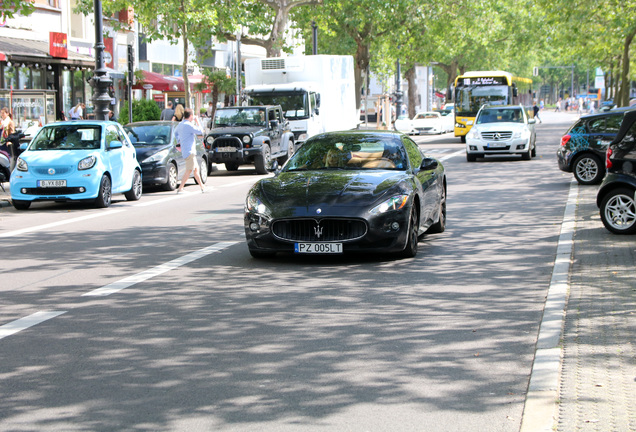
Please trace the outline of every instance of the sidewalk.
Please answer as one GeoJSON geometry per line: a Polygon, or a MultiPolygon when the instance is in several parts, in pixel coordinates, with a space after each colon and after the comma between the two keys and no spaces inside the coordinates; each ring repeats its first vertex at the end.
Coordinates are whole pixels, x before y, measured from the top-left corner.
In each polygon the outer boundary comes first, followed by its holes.
{"type": "Polygon", "coordinates": [[[570,289],[564,327],[557,430],[562,432],[579,431],[619,432],[636,431],[636,351],[634,345],[636,330],[636,280],[634,276],[636,265],[636,236],[620,236],[612,234],[603,227],[595,201],[598,188],[593,186],[583,187],[579,189],[573,257],[570,274],[570,289]]]}

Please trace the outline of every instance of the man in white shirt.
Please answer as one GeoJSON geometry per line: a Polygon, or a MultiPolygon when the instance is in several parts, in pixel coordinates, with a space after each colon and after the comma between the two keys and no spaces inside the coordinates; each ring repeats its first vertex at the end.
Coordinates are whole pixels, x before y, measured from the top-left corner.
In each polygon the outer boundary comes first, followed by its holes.
{"type": "Polygon", "coordinates": [[[182,155],[186,162],[186,168],[177,192],[178,195],[183,189],[190,175],[194,170],[194,177],[201,189],[203,194],[206,190],[201,180],[196,155],[196,136],[203,136],[204,132],[197,117],[193,116],[193,110],[188,108],[184,110],[184,116],[183,121],[176,127],[175,134],[178,142],[181,148],[182,155]]]}

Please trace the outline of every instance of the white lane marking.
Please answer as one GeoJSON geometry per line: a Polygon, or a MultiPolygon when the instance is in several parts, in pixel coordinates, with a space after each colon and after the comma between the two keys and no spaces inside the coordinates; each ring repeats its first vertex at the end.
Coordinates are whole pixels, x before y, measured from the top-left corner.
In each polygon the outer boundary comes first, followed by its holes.
{"type": "Polygon", "coordinates": [[[229,247],[239,242],[220,242],[201,249],[173,260],[131,276],[125,278],[105,286],[94,290],[84,294],[81,296],[107,296],[114,293],[167,272],[211,254],[229,247]]]}
{"type": "Polygon", "coordinates": [[[40,311],[28,316],[27,316],[6,324],[0,327],[0,339],[4,338],[48,320],[67,312],[65,311],[40,311]]]}
{"type": "MultiPolygon", "coordinates": [[[[248,183],[254,183],[260,179],[260,176],[259,178],[253,179],[254,178],[247,180],[234,182],[229,184],[217,186],[220,187],[231,187],[248,183]]],[[[265,176],[265,178],[268,177],[272,177],[270,176],[265,176]]]]}
{"type": "Polygon", "coordinates": [[[0,238],[11,237],[27,233],[35,232],[47,229],[64,225],[71,224],[83,221],[100,217],[112,215],[118,213],[125,211],[125,209],[118,209],[116,210],[108,210],[84,216],[69,219],[47,224],[25,228],[4,233],[0,233],[0,238]]]}
{"type": "Polygon", "coordinates": [[[439,158],[440,161],[444,161],[453,157],[460,155],[465,154],[465,150],[460,150],[458,151],[453,153],[449,155],[439,158]]]}
{"type": "Polygon", "coordinates": [[[535,355],[531,372],[529,385],[522,417],[521,432],[548,431],[553,430],[554,414],[557,410],[559,382],[559,376],[563,347],[560,343],[563,332],[563,322],[569,289],[569,274],[572,260],[573,240],[576,224],[575,216],[579,190],[578,183],[572,178],[567,202],[564,212],[554,265],[538,336],[535,355]]]}
{"type": "MultiPolygon", "coordinates": [[[[178,194],[177,195],[175,190],[174,195],[163,198],[160,198],[155,200],[138,203],[132,206],[135,207],[145,207],[170,201],[183,198],[183,197],[188,196],[194,194],[194,192],[190,192],[185,190],[178,194]]],[[[207,188],[208,191],[212,190],[212,188],[207,188]]],[[[199,190],[197,190],[198,194],[201,194],[199,190]]]]}

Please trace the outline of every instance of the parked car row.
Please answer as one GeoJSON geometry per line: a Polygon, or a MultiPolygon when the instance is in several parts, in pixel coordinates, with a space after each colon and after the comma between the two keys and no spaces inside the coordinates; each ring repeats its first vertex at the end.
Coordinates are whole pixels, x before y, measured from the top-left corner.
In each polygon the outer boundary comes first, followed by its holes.
{"type": "Polygon", "coordinates": [[[420,134],[443,134],[454,130],[454,115],[451,109],[443,111],[436,111],[418,112],[411,120],[405,115],[399,116],[394,123],[394,129],[407,135],[420,134]]]}

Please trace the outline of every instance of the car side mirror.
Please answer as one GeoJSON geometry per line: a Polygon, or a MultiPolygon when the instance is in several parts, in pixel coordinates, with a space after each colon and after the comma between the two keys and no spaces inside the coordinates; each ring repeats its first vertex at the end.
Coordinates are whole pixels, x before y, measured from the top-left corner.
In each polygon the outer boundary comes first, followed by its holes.
{"type": "Polygon", "coordinates": [[[272,129],[274,129],[278,128],[279,124],[279,121],[277,120],[271,120],[270,123],[270,128],[272,129]]]}
{"type": "Polygon", "coordinates": [[[21,143],[19,146],[20,150],[22,151],[26,150],[29,144],[30,143],[21,143]]]}
{"type": "Polygon", "coordinates": [[[315,114],[318,115],[320,114],[319,110],[320,112],[319,108],[315,108],[314,111],[315,114]]]}
{"type": "Polygon", "coordinates": [[[528,124],[534,124],[536,123],[536,119],[532,118],[533,119],[528,119],[528,124]]]}
{"type": "Polygon", "coordinates": [[[424,158],[420,167],[421,170],[431,170],[436,169],[439,165],[438,161],[436,159],[432,158],[424,158]]]}
{"type": "Polygon", "coordinates": [[[280,170],[279,164],[277,160],[273,160],[270,165],[267,169],[268,172],[272,172],[278,174],[278,173],[280,170]]]}
{"type": "Polygon", "coordinates": [[[122,142],[114,140],[110,142],[108,147],[109,149],[113,149],[122,148],[123,146],[122,142]]]}

